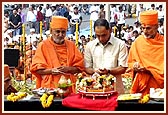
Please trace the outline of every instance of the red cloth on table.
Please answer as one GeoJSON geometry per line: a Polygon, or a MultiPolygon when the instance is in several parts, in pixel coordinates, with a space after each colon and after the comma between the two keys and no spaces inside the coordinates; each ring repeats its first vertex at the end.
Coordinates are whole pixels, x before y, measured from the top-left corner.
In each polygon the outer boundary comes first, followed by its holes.
{"type": "Polygon", "coordinates": [[[113,96],[109,96],[108,99],[105,97],[96,96],[94,101],[92,96],[90,97],[83,96],[83,99],[81,95],[82,94],[71,94],[71,95],[67,97],[62,100],[62,105],[69,107],[82,109],[93,110],[109,111],[114,111],[115,109],[118,105],[117,101],[118,93],[116,92],[111,95],[113,96]]]}

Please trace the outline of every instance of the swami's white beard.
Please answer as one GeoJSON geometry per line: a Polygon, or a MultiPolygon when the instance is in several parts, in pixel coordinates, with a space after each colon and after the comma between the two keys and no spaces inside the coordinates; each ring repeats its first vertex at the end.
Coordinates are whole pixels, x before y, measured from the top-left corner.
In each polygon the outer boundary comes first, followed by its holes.
{"type": "Polygon", "coordinates": [[[146,39],[150,39],[155,37],[152,35],[150,35],[146,36],[143,32],[142,34],[146,39]]]}
{"type": "Polygon", "coordinates": [[[54,38],[53,39],[54,43],[59,44],[63,44],[64,43],[64,39],[54,38]]]}

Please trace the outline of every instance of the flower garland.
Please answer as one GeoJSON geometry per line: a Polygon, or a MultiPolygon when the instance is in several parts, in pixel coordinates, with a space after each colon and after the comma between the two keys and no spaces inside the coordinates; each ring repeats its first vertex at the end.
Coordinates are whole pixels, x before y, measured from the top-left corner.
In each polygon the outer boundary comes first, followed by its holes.
{"type": "Polygon", "coordinates": [[[45,92],[40,99],[41,103],[43,107],[43,108],[47,108],[51,106],[49,105],[51,105],[54,98],[54,95],[50,95],[48,96],[45,92]]]}
{"type": "Polygon", "coordinates": [[[15,93],[11,93],[11,94],[7,96],[7,100],[10,101],[14,102],[19,100],[27,96],[27,93],[23,92],[21,92],[17,94],[15,93]]]}
{"type": "Polygon", "coordinates": [[[148,102],[150,98],[150,96],[151,95],[148,94],[144,95],[142,99],[139,100],[139,103],[143,104],[148,102]]]}

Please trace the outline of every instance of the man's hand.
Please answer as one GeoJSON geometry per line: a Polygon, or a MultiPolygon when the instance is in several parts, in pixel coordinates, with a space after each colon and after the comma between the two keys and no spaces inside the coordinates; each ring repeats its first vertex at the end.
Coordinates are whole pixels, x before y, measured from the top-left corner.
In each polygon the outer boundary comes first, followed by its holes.
{"type": "Polygon", "coordinates": [[[101,75],[106,74],[108,74],[108,69],[104,68],[105,69],[97,69],[99,70],[95,71],[101,75]]]}

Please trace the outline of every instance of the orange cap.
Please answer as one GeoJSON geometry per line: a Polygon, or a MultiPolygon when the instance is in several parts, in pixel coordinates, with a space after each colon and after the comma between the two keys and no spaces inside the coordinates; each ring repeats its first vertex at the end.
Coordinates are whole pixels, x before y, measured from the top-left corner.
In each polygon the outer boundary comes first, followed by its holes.
{"type": "Polygon", "coordinates": [[[142,24],[149,25],[153,25],[158,24],[158,12],[155,10],[147,10],[140,13],[140,23],[142,24]]]}
{"type": "Polygon", "coordinates": [[[8,78],[10,77],[10,73],[9,66],[6,64],[4,64],[4,81],[8,78]]]}
{"type": "Polygon", "coordinates": [[[53,29],[58,29],[62,28],[67,30],[68,28],[68,19],[64,17],[60,16],[52,16],[51,25],[49,26],[53,29]]]}

